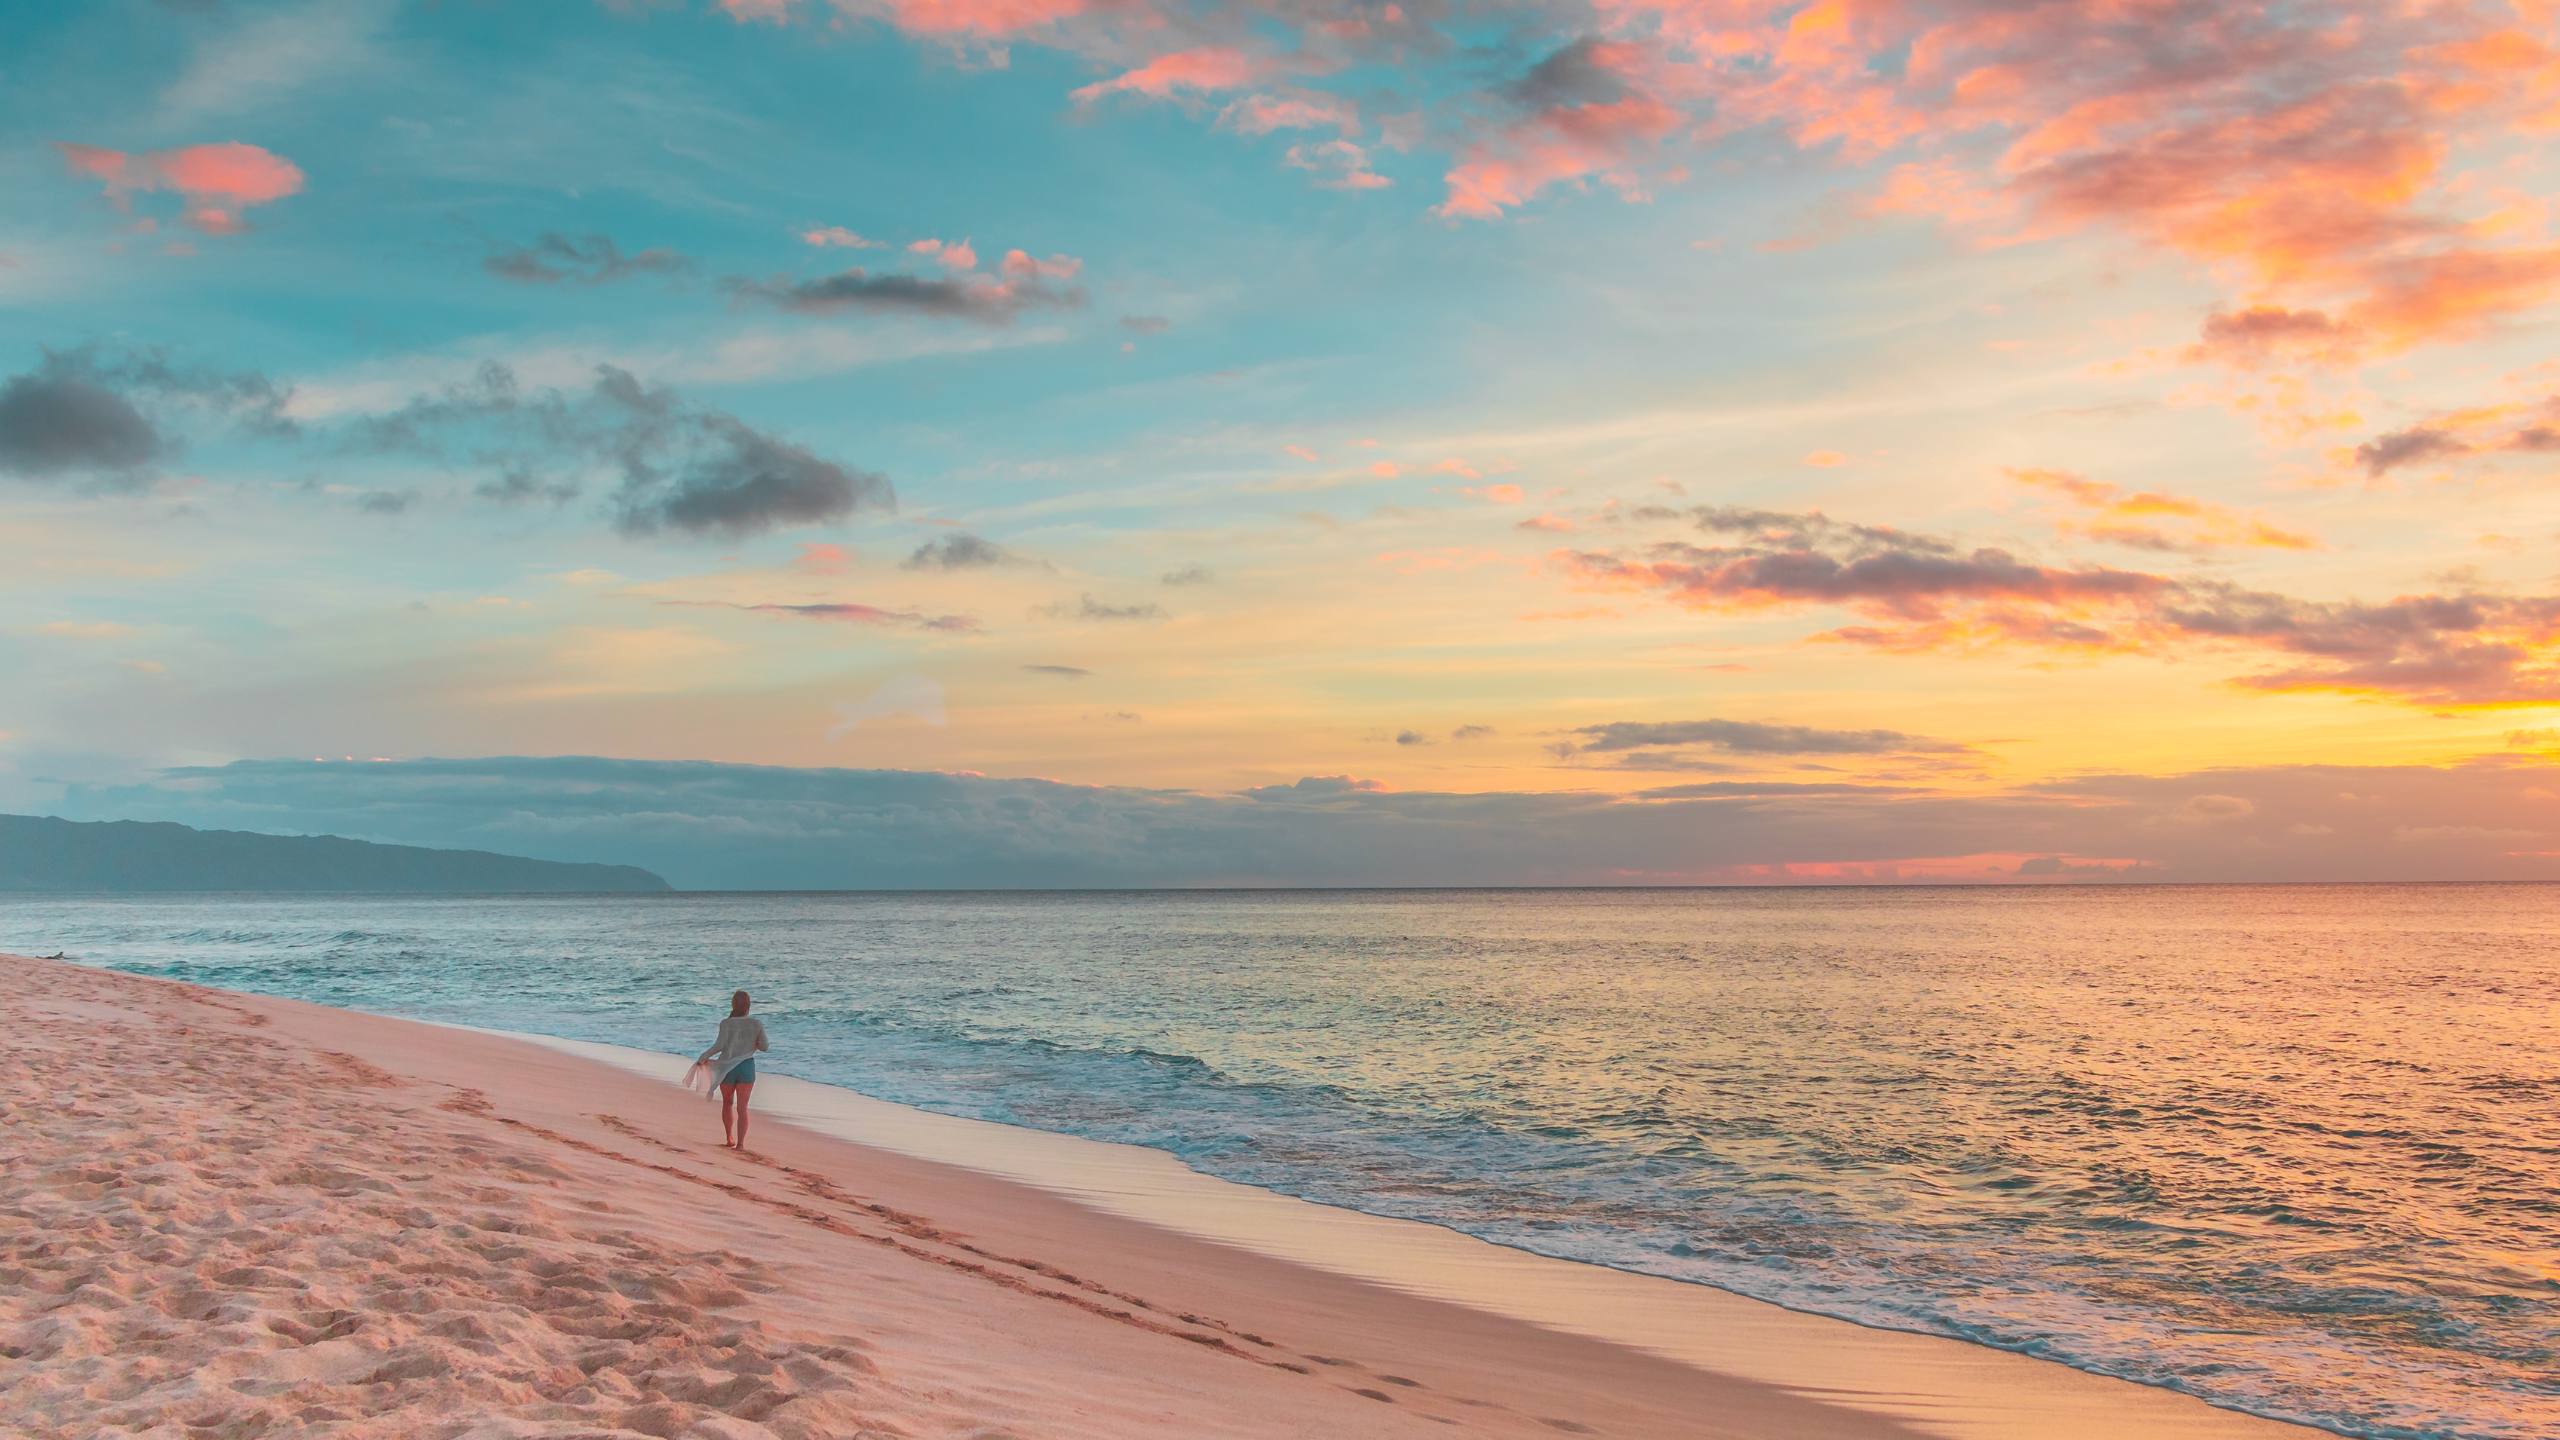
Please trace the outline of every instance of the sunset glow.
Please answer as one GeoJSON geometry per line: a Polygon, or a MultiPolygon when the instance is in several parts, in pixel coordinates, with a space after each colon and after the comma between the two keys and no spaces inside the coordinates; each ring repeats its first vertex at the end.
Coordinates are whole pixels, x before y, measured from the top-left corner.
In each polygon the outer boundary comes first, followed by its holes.
{"type": "MultiPolygon", "coordinates": [[[[374,785],[311,766],[539,756],[945,774],[1142,813],[1174,793],[1269,828],[1300,812],[1427,831],[1435,881],[1645,883],[2560,876],[2560,367],[2548,338],[2560,298],[2560,9],[2532,0],[2418,6],[1587,0],[1463,10],[1424,4],[1199,5],[1188,0],[735,0],[516,7],[355,4],[58,8],[18,24],[0,260],[0,519],[6,538],[0,810],[287,829],[390,815],[374,785]],[[221,766],[284,759],[312,769],[288,801],[221,766]]],[[[1287,882],[1283,847],[1131,876],[1287,882]]],[[[461,844],[481,820],[444,817],[373,838],[461,844]]]]}

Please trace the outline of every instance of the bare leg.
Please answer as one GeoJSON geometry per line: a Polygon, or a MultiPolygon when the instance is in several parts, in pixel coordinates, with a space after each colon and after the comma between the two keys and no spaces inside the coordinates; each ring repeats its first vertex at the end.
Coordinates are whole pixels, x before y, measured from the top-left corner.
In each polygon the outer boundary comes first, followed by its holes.
{"type": "Polygon", "coordinates": [[[726,1088],[734,1093],[736,1102],[733,1148],[744,1150],[749,1125],[748,1104],[754,1081],[726,1088]]]}
{"type": "Polygon", "coordinates": [[[736,1141],[736,1128],[733,1118],[733,1108],[738,1098],[737,1092],[739,1087],[732,1085],[721,1085],[720,1089],[721,1099],[721,1114],[724,1136],[724,1148],[734,1148],[736,1141]]]}

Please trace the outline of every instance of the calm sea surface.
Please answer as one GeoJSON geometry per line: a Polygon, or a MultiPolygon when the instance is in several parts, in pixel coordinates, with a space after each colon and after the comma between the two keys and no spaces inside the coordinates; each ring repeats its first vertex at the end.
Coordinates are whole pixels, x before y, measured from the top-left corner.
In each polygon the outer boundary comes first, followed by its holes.
{"type": "Polygon", "coordinates": [[[0,947],[341,1006],[686,1052],[707,1045],[730,988],[751,988],[775,1038],[771,1068],[931,1110],[1162,1148],[1211,1174],[1371,1212],[1431,1221],[1528,1250],[1709,1284],[1871,1324],[1956,1335],[2363,1436],[2560,1436],[2560,887],[2486,885],[1647,891],[1075,893],[476,898],[0,897],[0,947]]]}

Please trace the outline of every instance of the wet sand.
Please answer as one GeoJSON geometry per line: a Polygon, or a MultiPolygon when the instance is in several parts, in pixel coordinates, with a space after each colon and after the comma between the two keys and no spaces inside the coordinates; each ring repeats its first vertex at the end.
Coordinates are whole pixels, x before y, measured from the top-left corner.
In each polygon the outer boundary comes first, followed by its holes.
{"type": "Polygon", "coordinates": [[[1335,1212],[1289,1220],[1252,1205],[1163,1210],[998,1178],[1039,1168],[993,1152],[1045,1139],[985,1126],[986,1154],[930,1158],[841,1138],[889,1122],[801,1097],[809,1129],[764,1116],[745,1155],[721,1148],[716,1109],[671,1084],[552,1046],[15,957],[0,957],[0,1021],[12,1038],[0,1066],[0,1432],[48,1436],[694,1437],[698,1440],[1219,1436],[1592,1435],[1887,1440],[1891,1437],[2279,1440],[2318,1433],[2216,1410],[2188,1398],[1948,1340],[1873,1331],[1716,1292],[1498,1251],[1441,1231],[1335,1212]]]}

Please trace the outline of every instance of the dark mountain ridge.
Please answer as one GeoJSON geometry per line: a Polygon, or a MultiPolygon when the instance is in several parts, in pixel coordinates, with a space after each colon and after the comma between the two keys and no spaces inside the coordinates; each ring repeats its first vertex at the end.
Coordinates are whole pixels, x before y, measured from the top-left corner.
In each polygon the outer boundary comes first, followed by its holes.
{"type": "Polygon", "coordinates": [[[207,891],[453,893],[487,892],[666,892],[674,888],[651,871],[630,866],[546,861],[487,852],[379,844],[333,836],[281,836],[229,831],[202,831],[174,823],[124,821],[85,823],[47,817],[0,815],[0,891],[202,892],[207,891]]]}

